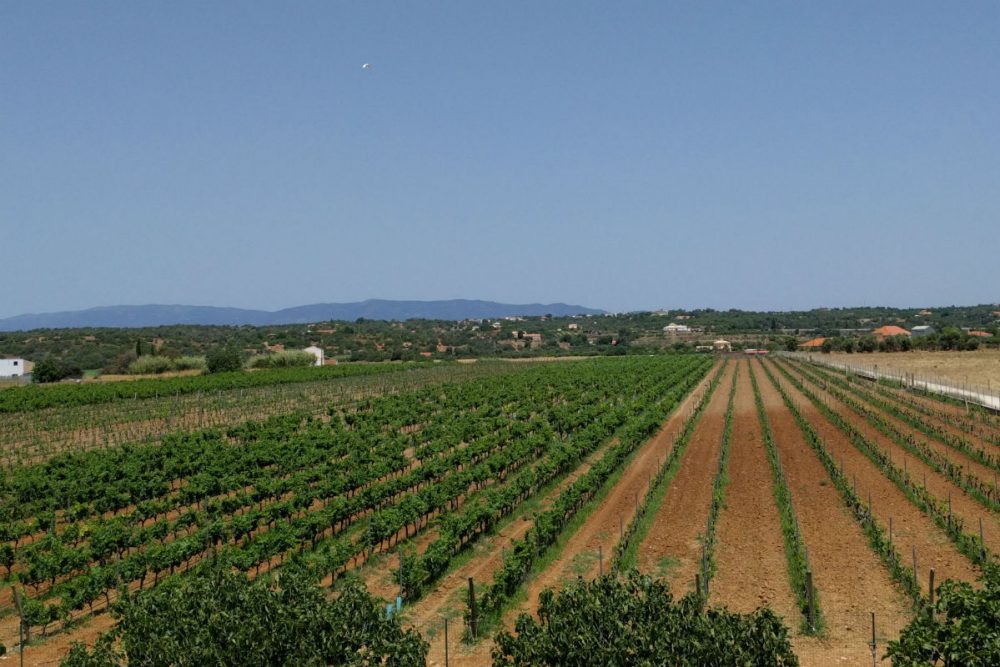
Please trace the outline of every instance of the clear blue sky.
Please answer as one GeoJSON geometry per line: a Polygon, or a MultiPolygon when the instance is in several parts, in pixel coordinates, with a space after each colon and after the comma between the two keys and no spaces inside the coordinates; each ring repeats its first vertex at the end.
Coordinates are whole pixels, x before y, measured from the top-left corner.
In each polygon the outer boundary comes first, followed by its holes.
{"type": "Polygon", "coordinates": [[[400,2],[49,2],[7,0],[0,7],[0,316],[113,304],[176,303],[268,308],[369,298],[481,298],[512,302],[563,301],[616,310],[673,307],[807,308],[816,306],[967,304],[1000,301],[1000,2],[400,2]]]}

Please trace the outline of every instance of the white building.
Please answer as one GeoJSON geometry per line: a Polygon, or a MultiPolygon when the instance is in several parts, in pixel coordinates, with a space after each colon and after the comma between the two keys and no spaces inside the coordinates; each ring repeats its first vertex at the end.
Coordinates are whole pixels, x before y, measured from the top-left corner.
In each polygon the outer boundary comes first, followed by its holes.
{"type": "Polygon", "coordinates": [[[663,326],[663,331],[668,334],[690,333],[692,328],[688,327],[690,326],[673,323],[663,326]]]}
{"type": "Polygon", "coordinates": [[[0,359],[0,378],[9,377],[21,377],[27,372],[26,368],[27,362],[23,359],[15,358],[13,359],[0,359]]]}
{"type": "Polygon", "coordinates": [[[311,354],[316,357],[316,362],[312,365],[317,366],[323,366],[325,361],[325,354],[323,349],[319,347],[315,346],[311,346],[304,349],[303,351],[311,354]]]}

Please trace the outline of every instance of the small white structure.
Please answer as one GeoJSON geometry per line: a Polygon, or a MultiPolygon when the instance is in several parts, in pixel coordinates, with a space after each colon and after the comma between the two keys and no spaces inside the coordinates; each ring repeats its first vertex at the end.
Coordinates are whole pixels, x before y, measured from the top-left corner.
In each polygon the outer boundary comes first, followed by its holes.
{"type": "Polygon", "coordinates": [[[19,358],[11,359],[0,359],[0,378],[21,377],[26,373],[26,366],[27,362],[23,359],[19,358]]]}
{"type": "Polygon", "coordinates": [[[732,347],[730,342],[726,340],[722,339],[718,339],[713,342],[713,348],[718,351],[732,352],[732,347]]]}
{"type": "Polygon", "coordinates": [[[671,334],[690,333],[692,328],[688,327],[690,326],[673,323],[663,326],[663,332],[667,334],[671,334]]]}
{"type": "Polygon", "coordinates": [[[912,327],[911,332],[912,336],[917,337],[927,336],[935,333],[934,327],[930,325],[920,325],[912,327]]]}
{"type": "Polygon", "coordinates": [[[315,346],[311,346],[304,349],[303,351],[311,354],[316,357],[316,362],[312,365],[317,366],[323,366],[325,361],[325,354],[323,349],[319,347],[315,346]]]}

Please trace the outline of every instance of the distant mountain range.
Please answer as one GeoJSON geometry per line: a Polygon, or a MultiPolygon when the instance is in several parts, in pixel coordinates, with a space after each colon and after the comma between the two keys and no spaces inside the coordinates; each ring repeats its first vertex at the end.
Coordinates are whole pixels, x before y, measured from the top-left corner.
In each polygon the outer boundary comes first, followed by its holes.
{"type": "Polygon", "coordinates": [[[518,316],[603,314],[600,310],[562,303],[548,304],[506,304],[488,301],[459,299],[431,301],[401,301],[372,299],[360,302],[313,304],[273,311],[204,306],[161,305],[121,306],[99,307],[77,311],[21,315],[0,320],[0,331],[12,331],[51,328],[148,327],[183,324],[196,325],[253,325],[257,326],[307,323],[331,320],[352,321],[359,318],[402,321],[410,319],[456,320],[518,316]]]}

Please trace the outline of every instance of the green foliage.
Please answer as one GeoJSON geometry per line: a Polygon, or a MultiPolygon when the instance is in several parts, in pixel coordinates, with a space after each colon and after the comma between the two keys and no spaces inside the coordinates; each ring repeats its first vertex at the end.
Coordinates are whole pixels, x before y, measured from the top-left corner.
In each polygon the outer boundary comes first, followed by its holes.
{"type": "Polygon", "coordinates": [[[982,589],[977,590],[968,583],[948,580],[939,587],[933,610],[926,608],[903,630],[898,641],[890,641],[886,655],[896,667],[925,667],[929,665],[942,665],[946,667],[988,667],[1000,664],[1000,577],[995,573],[987,573],[982,589]]]}
{"type": "Polygon", "coordinates": [[[539,621],[523,613],[516,622],[516,636],[503,630],[497,637],[493,655],[493,665],[608,665],[694,667],[703,665],[752,667],[797,665],[786,627],[771,610],[763,609],[748,615],[735,614],[722,609],[701,610],[701,601],[691,594],[675,603],[665,584],[630,570],[624,579],[611,575],[592,581],[576,581],[560,592],[544,591],[540,598],[539,621]]]}
{"type": "Polygon", "coordinates": [[[120,665],[152,667],[199,667],[205,665],[244,667],[280,665],[359,665],[382,664],[404,667],[424,664],[428,646],[415,630],[403,630],[397,619],[386,619],[385,611],[357,580],[348,580],[331,602],[323,589],[315,585],[307,572],[293,565],[285,567],[275,581],[265,577],[253,581],[222,566],[210,567],[193,575],[171,579],[157,587],[116,603],[113,613],[120,619],[114,634],[120,639],[121,653],[114,651],[107,638],[92,652],[78,647],[61,663],[62,667],[112,667],[120,665]]]}
{"type": "Polygon", "coordinates": [[[206,364],[207,370],[210,374],[239,371],[243,369],[243,362],[242,353],[234,347],[227,346],[214,349],[206,355],[206,364]]]}
{"type": "Polygon", "coordinates": [[[305,367],[314,365],[317,359],[313,354],[303,351],[285,351],[272,354],[252,356],[247,365],[252,368],[273,368],[296,367],[305,367]]]}
{"type": "Polygon", "coordinates": [[[83,373],[79,367],[63,362],[53,357],[47,357],[36,363],[32,374],[32,378],[35,383],[49,383],[72,377],[78,377],[83,373]]]}
{"type": "Polygon", "coordinates": [[[351,376],[374,375],[382,373],[406,371],[418,367],[418,364],[375,364],[355,365],[345,364],[320,368],[300,368],[276,369],[251,373],[236,372],[206,376],[152,379],[96,384],[15,387],[0,392],[0,413],[24,412],[48,408],[109,403],[119,400],[149,398],[296,383],[351,376]]]}
{"type": "Polygon", "coordinates": [[[158,374],[174,370],[173,362],[168,357],[145,355],[139,357],[128,366],[128,372],[131,374],[158,374]]]}
{"type": "Polygon", "coordinates": [[[207,366],[205,358],[192,356],[171,357],[166,355],[147,355],[135,359],[128,364],[127,370],[129,374],[157,374],[174,371],[195,370],[206,370],[207,366]]]}

